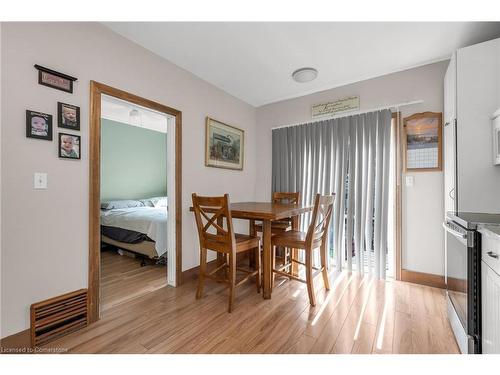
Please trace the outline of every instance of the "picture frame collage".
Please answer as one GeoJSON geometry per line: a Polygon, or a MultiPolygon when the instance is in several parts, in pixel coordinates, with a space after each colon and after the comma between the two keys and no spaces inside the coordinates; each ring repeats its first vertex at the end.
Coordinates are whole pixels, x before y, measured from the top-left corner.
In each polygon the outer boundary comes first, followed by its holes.
{"type": "MultiPolygon", "coordinates": [[[[53,118],[52,114],[26,109],[26,137],[42,140],[53,141],[53,118]]],[[[39,84],[73,94],[73,82],[78,79],[37,65],[34,66],[39,72],[39,84]],[[49,75],[50,83],[44,82],[44,75],[49,75]]],[[[58,140],[58,156],[62,159],[68,159],[81,160],[81,135],[72,133],[59,131],[57,136],[58,140]]],[[[80,107],[75,105],[62,102],[57,102],[57,127],[71,131],[80,131],[80,107]]]]}

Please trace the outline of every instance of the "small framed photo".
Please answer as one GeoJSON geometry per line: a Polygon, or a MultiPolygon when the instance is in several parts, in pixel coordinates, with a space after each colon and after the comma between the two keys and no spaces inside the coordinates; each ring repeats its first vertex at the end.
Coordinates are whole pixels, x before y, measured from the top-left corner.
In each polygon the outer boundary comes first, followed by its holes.
{"type": "Polygon", "coordinates": [[[226,124],[208,117],[206,119],[206,132],[205,155],[205,166],[212,167],[239,170],[243,170],[244,148],[244,130],[226,124]]]}
{"type": "Polygon", "coordinates": [[[80,130],[80,108],[76,106],[64,103],[58,102],[58,109],[57,113],[58,119],[58,127],[63,128],[74,130],[80,130]]]}
{"type": "Polygon", "coordinates": [[[52,132],[52,115],[30,110],[26,110],[26,137],[39,139],[52,141],[53,137],[52,132]]]}
{"type": "Polygon", "coordinates": [[[67,159],[81,159],[81,136],[77,135],[62,133],[58,133],[59,143],[59,157],[67,159]]]}

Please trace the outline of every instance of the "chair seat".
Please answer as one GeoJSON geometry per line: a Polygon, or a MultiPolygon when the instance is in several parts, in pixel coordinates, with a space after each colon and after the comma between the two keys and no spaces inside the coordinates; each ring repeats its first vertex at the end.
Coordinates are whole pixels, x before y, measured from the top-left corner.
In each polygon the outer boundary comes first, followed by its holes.
{"type": "MultiPolygon", "coordinates": [[[[297,248],[301,249],[305,249],[306,247],[305,241],[307,236],[306,232],[290,230],[288,231],[273,235],[271,240],[273,246],[279,246],[297,248]]],[[[321,245],[321,240],[317,240],[313,245],[315,249],[321,245]]]]}
{"type": "Polygon", "coordinates": [[[243,234],[235,233],[236,247],[236,251],[239,252],[245,251],[258,247],[260,243],[260,238],[256,236],[251,236],[243,234]]]}
{"type": "MultiPolygon", "coordinates": [[[[291,222],[288,220],[279,220],[277,221],[272,221],[271,224],[271,229],[273,233],[276,233],[286,231],[290,229],[291,229],[291,222]]],[[[261,232],[263,231],[263,227],[262,223],[258,223],[254,225],[254,227],[256,232],[261,232]]]]}

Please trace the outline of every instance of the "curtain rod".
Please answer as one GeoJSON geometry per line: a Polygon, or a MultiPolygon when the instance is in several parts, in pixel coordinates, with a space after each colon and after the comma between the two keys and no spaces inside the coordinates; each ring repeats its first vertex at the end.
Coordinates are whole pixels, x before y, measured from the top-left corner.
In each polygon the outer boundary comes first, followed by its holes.
{"type": "Polygon", "coordinates": [[[284,125],[271,128],[271,130],[308,124],[312,124],[326,120],[345,117],[377,111],[385,109],[390,109],[397,108],[410,105],[419,104],[425,102],[422,100],[414,100],[416,101],[405,102],[394,104],[389,105],[381,107],[360,111],[355,111],[347,113],[336,115],[331,116],[327,116],[309,121],[292,124],[284,125]]]}

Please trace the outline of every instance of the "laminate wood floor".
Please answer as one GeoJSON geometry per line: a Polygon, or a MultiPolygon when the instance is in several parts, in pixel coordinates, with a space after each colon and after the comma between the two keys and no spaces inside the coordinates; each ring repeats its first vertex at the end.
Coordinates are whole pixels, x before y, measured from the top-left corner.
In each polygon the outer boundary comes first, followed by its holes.
{"type": "Polygon", "coordinates": [[[146,266],[140,266],[141,260],[124,255],[119,255],[114,249],[109,249],[101,253],[101,311],[103,312],[111,308],[147,294],[167,286],[166,265],[157,265],[148,263],[146,266]]]}
{"type": "Polygon", "coordinates": [[[307,291],[304,284],[283,279],[277,279],[271,300],[264,300],[261,294],[256,293],[254,284],[249,282],[236,290],[235,309],[231,314],[227,313],[227,290],[223,285],[207,281],[204,297],[195,301],[196,280],[192,280],[177,288],[165,287],[125,303],[112,307],[104,312],[100,321],[48,345],[52,347],[67,348],[74,353],[435,353],[455,353],[459,352],[446,316],[445,296],[443,290],[402,282],[377,280],[370,276],[361,277],[357,274],[344,271],[331,274],[331,291],[325,292],[321,277],[316,278],[317,307],[309,306],[307,291]]]}

